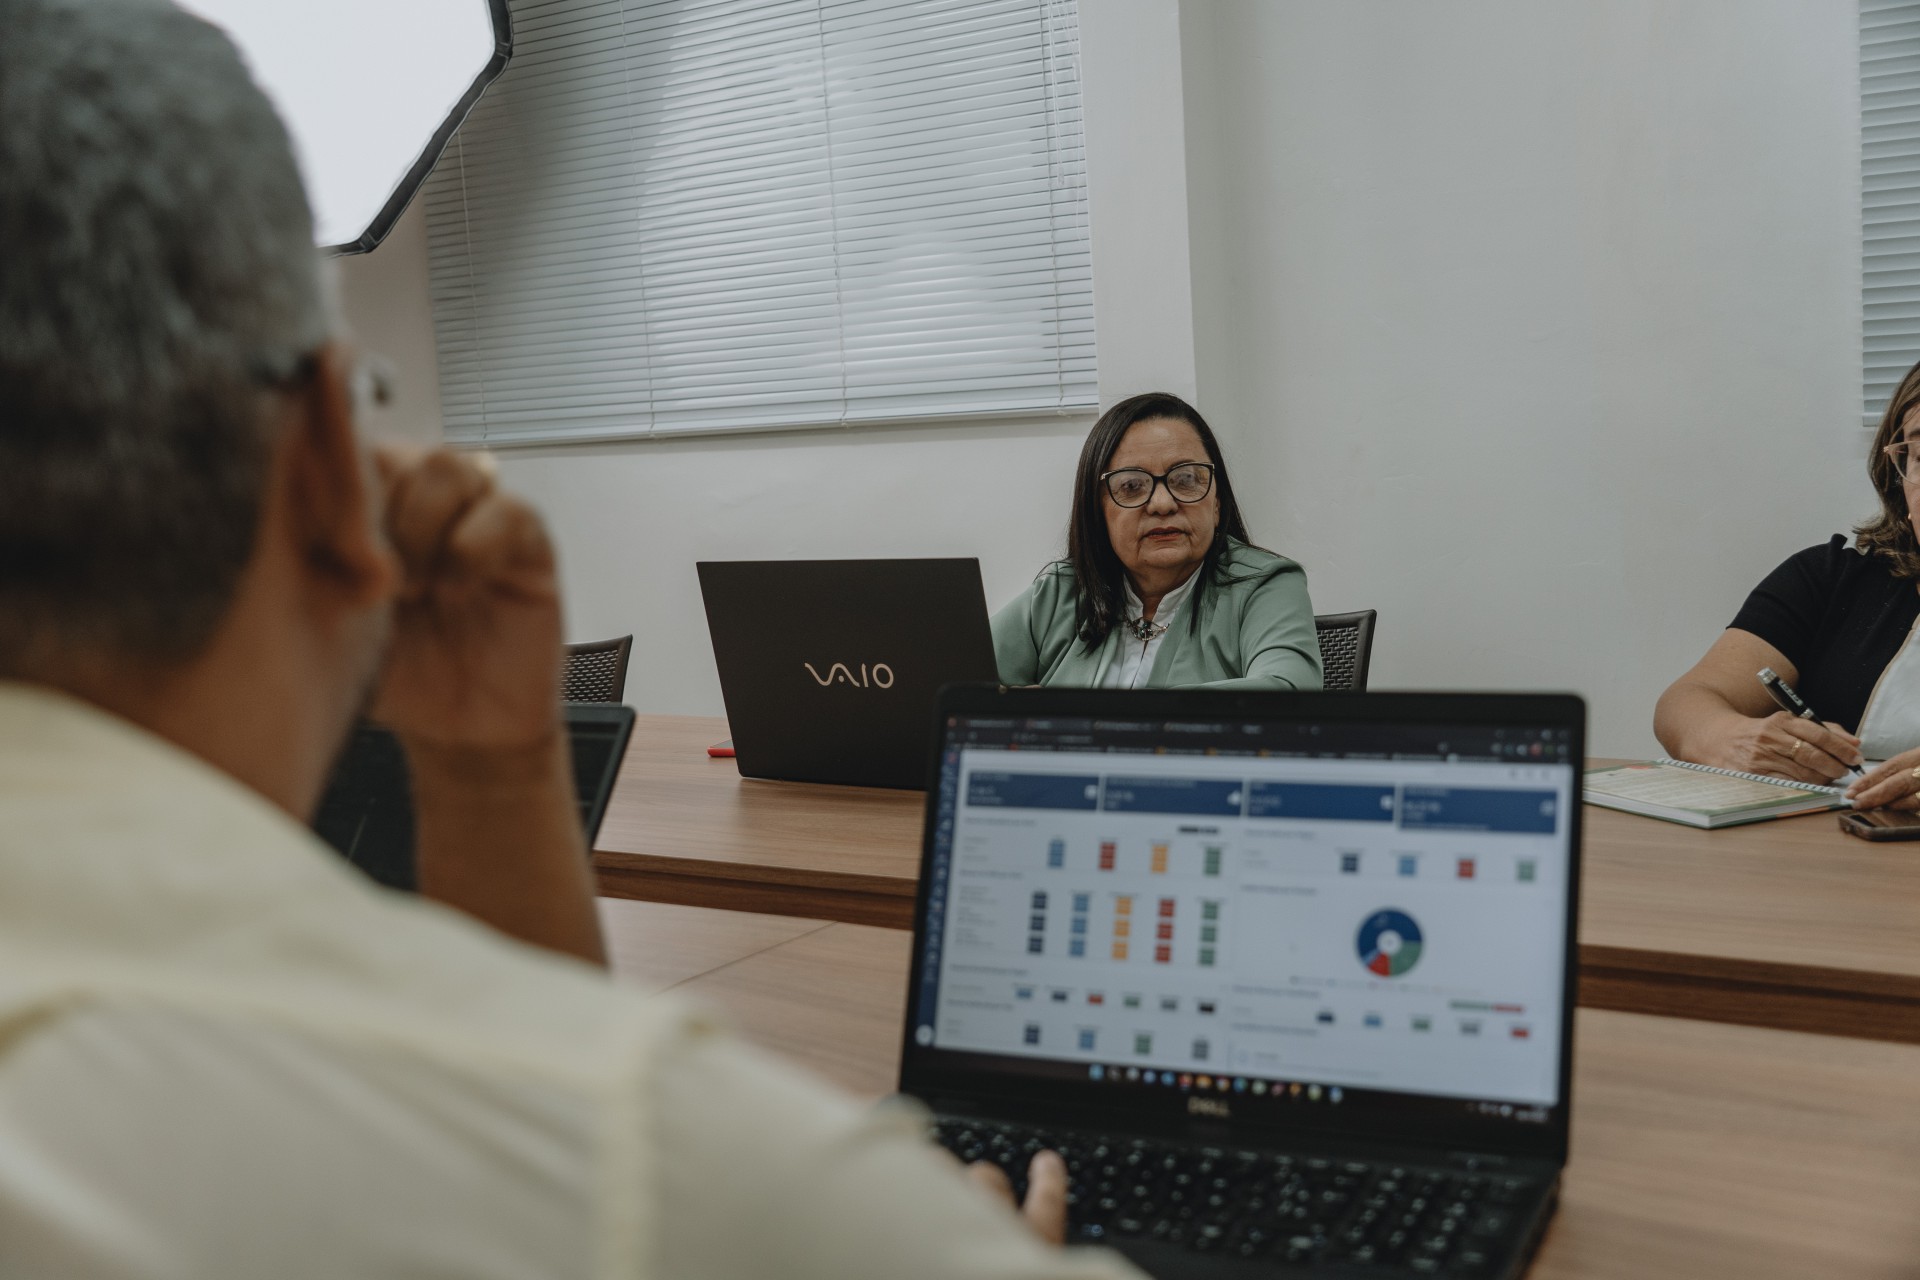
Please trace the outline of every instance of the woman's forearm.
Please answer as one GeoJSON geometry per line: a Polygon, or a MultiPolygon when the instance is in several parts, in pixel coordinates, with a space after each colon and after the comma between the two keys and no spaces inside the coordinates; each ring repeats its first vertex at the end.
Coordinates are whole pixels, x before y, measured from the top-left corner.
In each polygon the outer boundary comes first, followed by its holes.
{"type": "Polygon", "coordinates": [[[1715,763],[1730,727],[1750,718],[1734,706],[1720,693],[1705,685],[1683,680],[1670,687],[1656,703],[1654,726],[1655,736],[1671,757],[1702,763],[1715,763]]]}

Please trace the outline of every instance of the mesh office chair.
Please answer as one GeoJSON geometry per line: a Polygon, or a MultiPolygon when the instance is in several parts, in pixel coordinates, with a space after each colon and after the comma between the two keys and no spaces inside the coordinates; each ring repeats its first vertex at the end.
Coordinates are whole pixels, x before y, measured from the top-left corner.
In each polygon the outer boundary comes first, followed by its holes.
{"type": "Polygon", "coordinates": [[[1340,614],[1317,615],[1315,620],[1323,662],[1325,690],[1362,692],[1366,690],[1371,647],[1377,611],[1372,609],[1340,614]]]}
{"type": "Polygon", "coordinates": [[[632,639],[631,634],[611,640],[567,645],[562,698],[568,701],[619,703],[623,701],[627,667],[632,639]]]}

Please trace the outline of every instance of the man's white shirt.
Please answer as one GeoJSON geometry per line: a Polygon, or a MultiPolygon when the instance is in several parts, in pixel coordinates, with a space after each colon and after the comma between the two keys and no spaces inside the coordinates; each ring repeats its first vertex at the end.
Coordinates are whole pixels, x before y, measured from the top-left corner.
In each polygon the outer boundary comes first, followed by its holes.
{"type": "Polygon", "coordinates": [[[593,968],[511,942],[450,910],[373,886],[286,814],[189,754],[83,703],[30,686],[0,682],[0,1274],[11,1280],[252,1280],[257,1277],[704,1278],[1022,1277],[1096,1280],[1134,1274],[1107,1255],[1045,1249],[920,1138],[919,1119],[906,1107],[865,1108],[749,1048],[682,1003],[621,991],[593,968]]]}

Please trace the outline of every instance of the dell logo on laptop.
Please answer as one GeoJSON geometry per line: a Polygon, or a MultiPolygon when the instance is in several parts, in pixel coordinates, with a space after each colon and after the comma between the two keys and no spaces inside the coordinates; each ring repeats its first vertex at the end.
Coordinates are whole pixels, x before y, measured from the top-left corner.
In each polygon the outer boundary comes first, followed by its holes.
{"type": "Polygon", "coordinates": [[[825,686],[842,683],[859,687],[868,687],[884,689],[891,688],[894,682],[894,674],[889,665],[882,663],[860,664],[858,676],[844,663],[836,662],[831,665],[826,675],[822,676],[811,663],[802,664],[818,685],[825,686]]]}
{"type": "Polygon", "coordinates": [[[1187,1109],[1190,1115],[1198,1115],[1222,1119],[1230,1119],[1230,1107],[1226,1101],[1213,1098],[1197,1096],[1190,1096],[1187,1100],[1187,1109]]]}

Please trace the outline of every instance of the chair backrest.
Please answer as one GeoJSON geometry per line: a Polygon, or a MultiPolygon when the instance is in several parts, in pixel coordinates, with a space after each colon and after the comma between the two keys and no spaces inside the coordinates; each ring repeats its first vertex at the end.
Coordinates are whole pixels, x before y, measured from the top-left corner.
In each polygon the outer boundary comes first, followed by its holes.
{"type": "Polygon", "coordinates": [[[632,638],[631,634],[605,641],[567,645],[562,698],[568,701],[611,703],[622,703],[632,638]]]}
{"type": "Polygon", "coordinates": [[[1315,620],[1323,663],[1324,688],[1328,690],[1362,692],[1366,690],[1371,647],[1377,611],[1370,609],[1348,613],[1316,615],[1315,620]]]}

